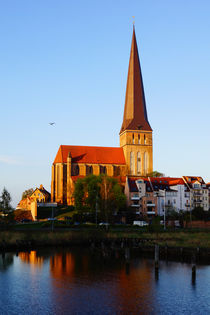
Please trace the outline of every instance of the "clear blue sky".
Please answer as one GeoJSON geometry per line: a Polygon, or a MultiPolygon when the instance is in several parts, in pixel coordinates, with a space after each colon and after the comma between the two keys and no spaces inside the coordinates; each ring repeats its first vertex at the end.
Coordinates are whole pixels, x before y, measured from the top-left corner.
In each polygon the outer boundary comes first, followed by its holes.
{"type": "Polygon", "coordinates": [[[79,0],[50,0],[22,1],[9,0],[0,2],[0,104],[1,111],[0,136],[0,193],[5,185],[13,197],[13,207],[20,200],[22,192],[26,189],[43,184],[46,189],[50,190],[51,166],[60,144],[119,146],[119,132],[122,121],[127,74],[132,34],[132,16],[135,16],[136,34],[144,82],[149,120],[154,132],[154,169],[163,172],[168,176],[199,175],[210,182],[210,169],[209,165],[210,149],[209,141],[210,135],[210,34],[210,0],[138,0],[134,1],[120,0],[93,1],[79,0]],[[55,126],[48,125],[50,121],[56,122],[55,126]]]}

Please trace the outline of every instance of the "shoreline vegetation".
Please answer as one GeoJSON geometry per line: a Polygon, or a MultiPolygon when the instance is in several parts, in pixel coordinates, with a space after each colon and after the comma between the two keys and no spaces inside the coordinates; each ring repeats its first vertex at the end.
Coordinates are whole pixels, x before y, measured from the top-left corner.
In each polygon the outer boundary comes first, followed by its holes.
{"type": "Polygon", "coordinates": [[[81,246],[89,247],[93,250],[99,250],[118,251],[123,253],[126,248],[128,248],[134,253],[148,254],[153,258],[155,245],[159,245],[160,251],[160,258],[166,259],[189,261],[193,255],[199,256],[199,261],[201,262],[210,263],[210,235],[209,231],[199,230],[188,230],[153,232],[143,231],[139,229],[126,229],[115,230],[110,227],[107,232],[104,228],[81,228],[75,228],[71,230],[57,229],[51,230],[47,229],[43,230],[38,229],[34,230],[30,229],[26,224],[28,228],[24,230],[14,230],[0,231],[0,253],[3,253],[11,251],[28,251],[50,246],[62,247],[81,246]]]}

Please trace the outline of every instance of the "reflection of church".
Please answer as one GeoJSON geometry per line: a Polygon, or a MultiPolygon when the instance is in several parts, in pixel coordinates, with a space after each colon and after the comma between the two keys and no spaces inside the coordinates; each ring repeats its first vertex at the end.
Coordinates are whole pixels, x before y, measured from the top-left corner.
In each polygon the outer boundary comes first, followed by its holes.
{"type": "Polygon", "coordinates": [[[73,204],[73,197],[74,183],[79,177],[83,177],[92,174],[96,175],[103,174],[117,178],[121,184],[125,183],[126,176],[145,176],[153,171],[153,161],[152,130],[148,121],[143,83],[137,46],[135,32],[133,28],[133,33],[128,73],[123,122],[120,132],[120,147],[105,147],[83,146],[61,145],[58,151],[52,166],[51,195],[52,201],[70,205],[73,204]]]}

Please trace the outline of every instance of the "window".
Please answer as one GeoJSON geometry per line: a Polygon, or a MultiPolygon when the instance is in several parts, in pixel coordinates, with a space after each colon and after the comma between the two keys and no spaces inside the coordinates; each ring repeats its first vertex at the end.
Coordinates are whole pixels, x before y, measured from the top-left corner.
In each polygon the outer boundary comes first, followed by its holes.
{"type": "Polygon", "coordinates": [[[120,174],[120,167],[118,166],[114,166],[114,176],[119,176],[120,174]]]}
{"type": "Polygon", "coordinates": [[[107,174],[107,171],[106,166],[104,166],[100,165],[100,174],[107,174]]]}
{"type": "Polygon", "coordinates": [[[146,144],[146,136],[144,134],[144,144],[146,144]]]}
{"type": "Polygon", "coordinates": [[[140,152],[137,152],[137,174],[140,174],[141,172],[141,157],[140,152]]]}
{"type": "Polygon", "coordinates": [[[138,144],[140,144],[140,134],[138,134],[138,144]]]}
{"type": "Polygon", "coordinates": [[[93,167],[90,165],[86,165],[86,175],[94,174],[93,173],[93,167]]]}
{"type": "Polygon", "coordinates": [[[147,152],[144,152],[144,174],[146,175],[148,171],[148,157],[147,152]]]}
{"type": "Polygon", "coordinates": [[[132,136],[132,142],[134,145],[134,133],[132,136]]]}
{"type": "Polygon", "coordinates": [[[135,165],[134,152],[130,152],[130,171],[132,175],[135,174],[135,165]]]}
{"type": "Polygon", "coordinates": [[[71,171],[71,175],[74,176],[78,176],[79,174],[79,166],[77,165],[72,165],[71,171]]]}

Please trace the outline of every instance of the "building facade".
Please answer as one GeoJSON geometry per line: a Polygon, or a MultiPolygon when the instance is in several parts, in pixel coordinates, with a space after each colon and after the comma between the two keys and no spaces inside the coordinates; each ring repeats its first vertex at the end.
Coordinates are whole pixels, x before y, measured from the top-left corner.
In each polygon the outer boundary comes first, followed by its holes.
{"type": "Polygon", "coordinates": [[[127,205],[135,210],[137,215],[138,214],[145,216],[155,215],[157,214],[161,216],[168,211],[173,210],[179,213],[181,211],[185,212],[190,211],[200,206],[205,211],[209,211],[209,185],[205,183],[201,177],[184,176],[181,178],[159,177],[158,178],[146,177],[141,178],[127,177],[126,181],[125,192],[127,199],[127,205]]]}
{"type": "Polygon", "coordinates": [[[92,174],[96,175],[103,174],[117,178],[120,183],[125,186],[126,176],[145,176],[153,171],[153,153],[152,130],[148,120],[146,106],[142,76],[135,33],[134,27],[133,32],[128,72],[124,111],[122,126],[120,132],[120,147],[116,148],[110,147],[101,147],[81,146],[61,145],[58,151],[52,166],[51,189],[51,201],[54,202],[71,205],[75,203],[73,197],[74,189],[74,184],[79,177],[83,177],[92,174]]]}

